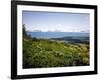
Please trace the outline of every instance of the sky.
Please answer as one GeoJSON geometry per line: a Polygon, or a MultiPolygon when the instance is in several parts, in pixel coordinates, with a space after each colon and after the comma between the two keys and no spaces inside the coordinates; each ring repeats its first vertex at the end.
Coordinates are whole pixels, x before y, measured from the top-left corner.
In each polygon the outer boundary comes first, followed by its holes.
{"type": "Polygon", "coordinates": [[[23,11],[22,14],[22,21],[23,23],[21,24],[25,24],[26,30],[28,31],[32,31],[39,30],[45,32],[50,31],[54,31],[69,32],[89,32],[90,28],[90,15],[87,13],[69,13],[65,12],[67,13],[63,12],[45,12],[41,11],[43,12],[35,11],[23,11]]]}

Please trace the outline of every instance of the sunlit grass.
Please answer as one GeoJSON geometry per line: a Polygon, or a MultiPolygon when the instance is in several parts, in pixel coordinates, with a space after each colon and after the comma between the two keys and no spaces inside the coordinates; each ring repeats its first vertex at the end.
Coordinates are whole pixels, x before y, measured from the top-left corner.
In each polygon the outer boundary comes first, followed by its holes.
{"type": "Polygon", "coordinates": [[[78,43],[74,44],[70,43],[66,43],[62,41],[58,41],[43,39],[29,39],[25,38],[27,39],[23,39],[23,68],[35,68],[50,67],[58,67],[73,66],[82,66],[89,65],[89,44],[78,43]]]}

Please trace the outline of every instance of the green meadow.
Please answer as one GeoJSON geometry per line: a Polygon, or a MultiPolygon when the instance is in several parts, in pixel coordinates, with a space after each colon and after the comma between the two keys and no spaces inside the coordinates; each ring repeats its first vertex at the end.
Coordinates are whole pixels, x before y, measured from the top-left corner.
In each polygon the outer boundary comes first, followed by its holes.
{"type": "Polygon", "coordinates": [[[89,44],[77,43],[66,43],[62,41],[51,40],[45,39],[28,38],[24,38],[23,41],[23,68],[38,68],[53,67],[58,67],[73,66],[84,66],[89,65],[89,44]]]}

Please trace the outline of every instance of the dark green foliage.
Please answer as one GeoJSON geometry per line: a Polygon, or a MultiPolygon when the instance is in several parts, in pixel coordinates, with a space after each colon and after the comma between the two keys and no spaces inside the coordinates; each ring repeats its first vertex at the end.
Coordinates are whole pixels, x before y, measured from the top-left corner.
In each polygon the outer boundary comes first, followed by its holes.
{"type": "Polygon", "coordinates": [[[23,39],[26,38],[31,39],[31,36],[29,35],[27,35],[27,30],[26,32],[25,24],[23,24],[22,27],[23,28],[22,31],[23,35],[23,39]]]}
{"type": "Polygon", "coordinates": [[[27,36],[26,31],[25,24],[23,24],[23,36],[26,37],[27,36]]]}
{"type": "Polygon", "coordinates": [[[51,38],[54,40],[62,40],[67,41],[74,44],[75,43],[82,43],[89,44],[89,37],[85,37],[77,36],[76,37],[70,36],[71,37],[67,37],[55,38],[51,38]]]}

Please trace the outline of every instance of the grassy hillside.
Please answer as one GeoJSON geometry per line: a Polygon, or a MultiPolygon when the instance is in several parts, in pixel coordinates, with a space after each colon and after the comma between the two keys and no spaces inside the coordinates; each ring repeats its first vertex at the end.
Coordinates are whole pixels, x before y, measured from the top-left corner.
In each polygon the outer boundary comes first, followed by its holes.
{"type": "Polygon", "coordinates": [[[27,38],[24,38],[23,41],[23,68],[35,68],[50,67],[58,67],[73,66],[79,66],[83,65],[81,66],[89,65],[89,44],[77,43],[73,44],[69,43],[65,43],[62,41],[49,40],[45,39],[40,39],[32,38],[34,39],[29,38],[31,39],[27,38]]]}

